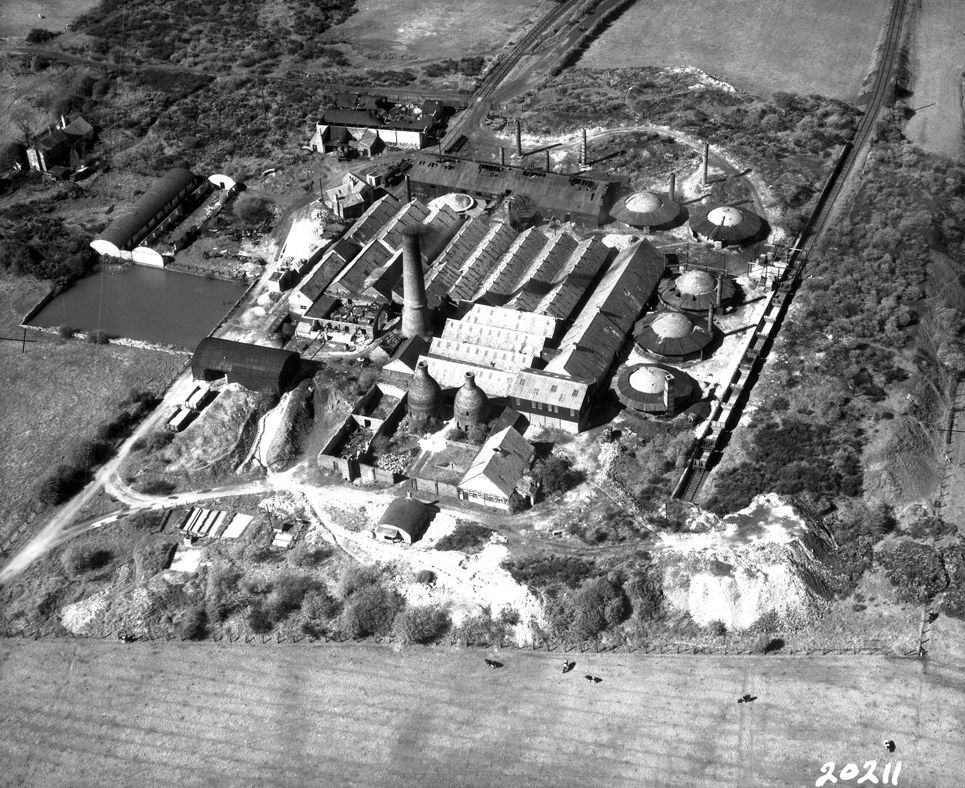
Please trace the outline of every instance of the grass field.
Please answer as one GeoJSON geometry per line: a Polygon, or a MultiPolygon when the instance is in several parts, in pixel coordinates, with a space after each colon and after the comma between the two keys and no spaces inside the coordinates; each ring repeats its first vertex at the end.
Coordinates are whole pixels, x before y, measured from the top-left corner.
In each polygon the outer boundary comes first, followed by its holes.
{"type": "Polygon", "coordinates": [[[333,28],[326,34],[325,39],[349,42],[356,55],[368,61],[379,61],[396,66],[412,62],[492,54],[510,41],[522,35],[522,31],[552,6],[550,0],[476,0],[455,4],[439,0],[358,0],[356,13],[346,22],[333,28]]]}
{"type": "Polygon", "coordinates": [[[962,73],[965,68],[965,32],[965,17],[960,0],[930,0],[921,5],[916,14],[917,23],[912,51],[913,95],[909,100],[910,107],[921,108],[909,121],[906,127],[906,137],[926,150],[955,157],[961,154],[963,146],[963,112],[962,73]]]}
{"type": "MultiPolygon", "coordinates": [[[[26,345],[26,354],[16,342],[0,341],[0,491],[0,536],[24,513],[42,479],[53,466],[67,458],[78,444],[93,436],[98,427],[116,415],[117,407],[132,388],[162,392],[183,366],[187,356],[119,346],[95,346],[76,339],[68,342],[29,332],[38,342],[26,345]]],[[[47,285],[36,280],[4,275],[0,275],[0,336],[18,337],[22,334],[16,327],[27,310],[47,289],[47,285]]]]}
{"type": "Polygon", "coordinates": [[[727,658],[501,652],[505,668],[491,673],[479,651],[390,650],[374,646],[212,645],[53,640],[0,642],[0,753],[5,783],[27,785],[93,784],[475,786],[493,785],[812,786],[823,763],[878,761],[878,779],[889,757],[880,742],[894,738],[899,749],[890,759],[903,761],[900,785],[937,788],[954,784],[960,765],[960,733],[965,721],[965,671],[873,658],[727,658]],[[564,677],[558,668],[564,656],[576,661],[576,669],[564,677]],[[760,698],[753,704],[737,705],[734,700],[746,691],[760,698]],[[582,680],[587,672],[604,678],[597,686],[582,680]]]}
{"type": "Polygon", "coordinates": [[[579,64],[586,67],[613,68],[640,66],[696,66],[739,87],[760,93],[786,91],[806,94],[814,92],[843,99],[854,99],[870,66],[889,0],[865,0],[859,3],[828,3],[823,0],[772,0],[766,4],[756,0],[695,0],[689,3],[662,0],[635,4],[593,43],[579,64]]]}

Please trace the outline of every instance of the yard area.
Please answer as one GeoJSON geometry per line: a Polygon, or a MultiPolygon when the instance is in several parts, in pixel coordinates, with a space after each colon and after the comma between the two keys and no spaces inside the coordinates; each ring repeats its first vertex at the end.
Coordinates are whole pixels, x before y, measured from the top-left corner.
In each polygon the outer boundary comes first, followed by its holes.
{"type": "MultiPolygon", "coordinates": [[[[30,330],[28,338],[39,340],[26,345],[25,354],[18,343],[0,340],[0,472],[0,538],[24,519],[33,518],[32,507],[40,483],[54,466],[67,460],[84,440],[93,439],[98,428],[116,416],[120,404],[133,389],[163,392],[186,362],[188,356],[114,345],[98,346],[78,340],[65,341],[30,330]]],[[[17,325],[27,310],[47,289],[47,285],[35,279],[1,274],[0,279],[0,337],[21,337],[17,325]]]]}
{"type": "Polygon", "coordinates": [[[639,654],[547,653],[328,645],[244,645],[42,639],[1,642],[0,754],[9,782],[29,785],[131,781],[191,784],[485,785],[640,784],[673,786],[813,786],[823,764],[876,761],[879,780],[886,762],[902,761],[900,785],[934,787],[953,784],[960,765],[959,734],[965,722],[965,695],[952,689],[965,681],[963,670],[935,660],[924,670],[919,662],[868,657],[647,657],[639,654]],[[575,671],[562,676],[558,667],[564,656],[576,661],[575,671]],[[492,673],[482,660],[488,654],[506,665],[492,673]],[[881,740],[895,739],[898,752],[888,757],[881,740]],[[745,692],[759,699],[740,706],[734,700],[745,692]],[[584,673],[602,677],[600,685],[583,681],[584,673]]]}
{"type": "Polygon", "coordinates": [[[802,94],[815,93],[848,100],[856,97],[872,64],[871,58],[890,4],[888,0],[829,4],[820,0],[773,0],[764,6],[756,0],[732,0],[724,5],[716,0],[697,0],[686,4],[664,0],[635,4],[595,40],[579,63],[585,68],[618,68],[638,66],[695,66],[738,87],[765,94],[783,90],[802,94]]]}

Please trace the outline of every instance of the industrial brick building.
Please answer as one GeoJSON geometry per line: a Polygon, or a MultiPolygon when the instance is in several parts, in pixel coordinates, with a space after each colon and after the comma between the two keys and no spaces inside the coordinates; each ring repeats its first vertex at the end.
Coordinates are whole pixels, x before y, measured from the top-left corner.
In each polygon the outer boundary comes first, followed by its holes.
{"type": "Polygon", "coordinates": [[[614,199],[618,185],[615,181],[585,174],[566,174],[489,162],[480,162],[463,158],[422,153],[414,162],[408,174],[413,196],[428,200],[441,195],[454,192],[489,200],[511,195],[526,197],[543,217],[600,226],[609,219],[608,210],[614,199]]]}

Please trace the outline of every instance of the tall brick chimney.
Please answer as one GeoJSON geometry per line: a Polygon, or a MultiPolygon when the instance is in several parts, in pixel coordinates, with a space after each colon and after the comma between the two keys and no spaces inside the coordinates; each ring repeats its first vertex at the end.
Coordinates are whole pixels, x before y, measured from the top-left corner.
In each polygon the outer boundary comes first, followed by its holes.
{"type": "Polygon", "coordinates": [[[402,333],[405,338],[420,336],[427,339],[432,335],[431,321],[427,301],[422,262],[420,235],[423,226],[417,225],[406,229],[403,233],[403,292],[402,333]]]}

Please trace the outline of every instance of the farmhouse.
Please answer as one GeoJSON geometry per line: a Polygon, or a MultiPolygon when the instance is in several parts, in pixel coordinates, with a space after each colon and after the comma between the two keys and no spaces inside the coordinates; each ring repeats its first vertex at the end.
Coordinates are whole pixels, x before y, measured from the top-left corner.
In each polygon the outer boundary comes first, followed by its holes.
{"type": "Polygon", "coordinates": [[[160,253],[146,246],[186,215],[212,187],[211,183],[185,168],[174,168],[159,179],[127,210],[114,219],[100,235],[91,242],[91,247],[100,254],[108,256],[161,267],[165,263],[160,253]]]}
{"type": "Polygon", "coordinates": [[[348,155],[356,155],[367,158],[382,152],[387,145],[420,149],[424,147],[436,128],[443,114],[442,106],[437,102],[427,102],[420,107],[405,108],[390,105],[384,100],[371,97],[360,97],[351,108],[333,108],[325,109],[316,124],[316,130],[308,145],[314,150],[323,153],[338,151],[348,155]]]}
{"type": "Polygon", "coordinates": [[[413,194],[426,200],[452,192],[490,200],[512,194],[526,197],[544,217],[599,226],[607,221],[609,208],[614,197],[617,182],[584,174],[564,174],[490,162],[479,162],[469,159],[423,153],[414,162],[408,174],[413,194]]]}
{"type": "Polygon", "coordinates": [[[192,372],[194,379],[210,381],[223,377],[230,383],[237,383],[252,391],[269,391],[277,394],[289,390],[300,372],[301,362],[298,354],[274,348],[209,337],[199,343],[192,357],[192,372]]]}
{"type": "Polygon", "coordinates": [[[489,437],[457,485],[460,499],[492,508],[510,511],[518,495],[517,488],[523,476],[529,468],[534,452],[533,446],[513,427],[508,427],[489,437]]]}
{"type": "Polygon", "coordinates": [[[34,140],[27,148],[27,159],[31,169],[42,172],[47,172],[57,166],[74,167],[80,165],[95,137],[94,128],[82,117],[77,115],[68,123],[63,117],[57,126],[50,128],[34,140]]]}
{"type": "Polygon", "coordinates": [[[380,519],[376,529],[376,537],[387,541],[411,543],[417,541],[424,535],[429,523],[429,508],[424,502],[414,499],[410,493],[404,498],[397,498],[392,501],[380,519]]]}

